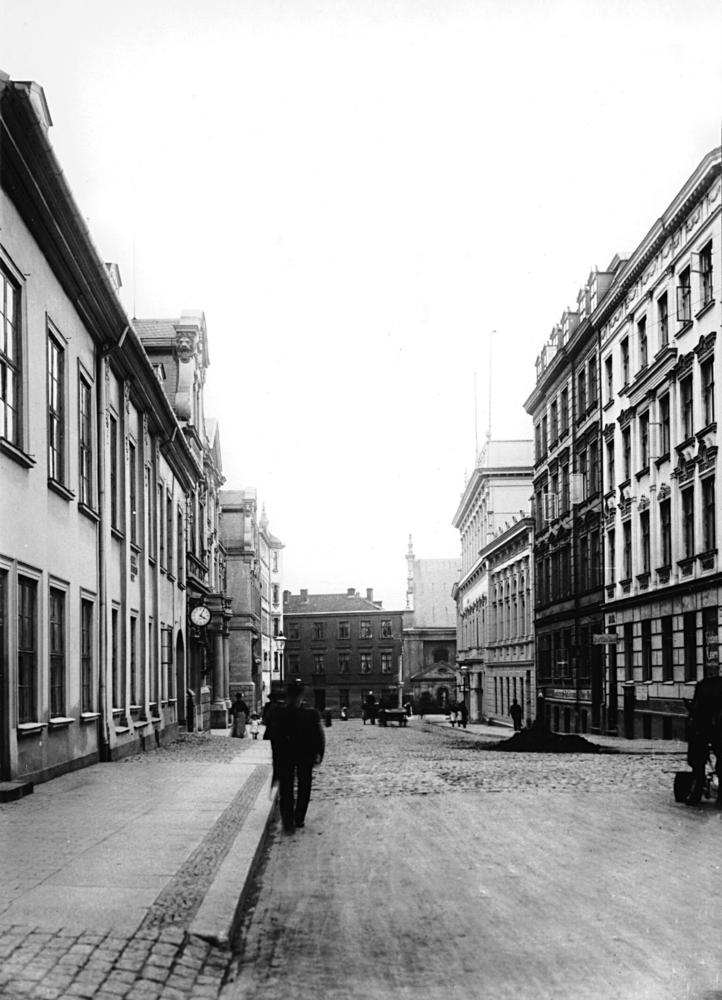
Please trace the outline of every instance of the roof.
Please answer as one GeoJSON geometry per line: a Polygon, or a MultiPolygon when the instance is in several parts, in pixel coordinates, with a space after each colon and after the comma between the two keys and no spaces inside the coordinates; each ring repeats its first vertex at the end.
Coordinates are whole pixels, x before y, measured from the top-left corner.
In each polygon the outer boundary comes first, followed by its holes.
{"type": "Polygon", "coordinates": [[[283,610],[285,615],[300,614],[340,614],[356,612],[373,612],[382,613],[387,615],[393,613],[400,614],[401,611],[391,612],[357,594],[351,595],[345,594],[309,595],[305,600],[299,595],[287,595],[284,600],[283,610]]]}

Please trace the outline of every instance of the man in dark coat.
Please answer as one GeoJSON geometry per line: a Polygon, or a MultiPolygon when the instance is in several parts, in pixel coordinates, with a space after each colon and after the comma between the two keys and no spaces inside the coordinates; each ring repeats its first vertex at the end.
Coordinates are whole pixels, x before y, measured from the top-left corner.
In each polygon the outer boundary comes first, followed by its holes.
{"type": "Polygon", "coordinates": [[[512,719],[515,731],[522,731],[523,710],[515,697],[510,708],[509,713],[512,719]]]}
{"type": "Polygon", "coordinates": [[[322,762],[325,749],[325,738],[318,712],[302,706],[303,685],[296,680],[286,686],[286,703],[274,722],[271,735],[274,771],[274,780],[279,783],[281,817],[284,829],[290,833],[305,825],[305,817],[310,799],[313,766],[322,762]],[[297,778],[297,789],[294,797],[294,782],[297,778]]]}

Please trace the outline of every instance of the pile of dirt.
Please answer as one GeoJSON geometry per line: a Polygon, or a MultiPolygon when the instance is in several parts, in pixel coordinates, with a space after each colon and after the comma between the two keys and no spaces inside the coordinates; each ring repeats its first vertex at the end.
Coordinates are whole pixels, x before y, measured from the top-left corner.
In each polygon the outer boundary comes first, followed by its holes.
{"type": "Polygon", "coordinates": [[[576,734],[563,734],[555,733],[539,728],[532,728],[517,732],[510,738],[491,744],[479,744],[479,749],[487,751],[564,754],[562,753],[584,754],[615,753],[615,750],[605,748],[588,740],[584,737],[576,734]]]}

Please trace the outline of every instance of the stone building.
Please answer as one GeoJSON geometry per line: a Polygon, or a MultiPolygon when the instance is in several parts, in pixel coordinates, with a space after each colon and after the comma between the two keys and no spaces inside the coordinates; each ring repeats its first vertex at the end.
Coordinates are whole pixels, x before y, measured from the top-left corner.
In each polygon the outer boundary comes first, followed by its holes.
{"type": "Polygon", "coordinates": [[[2,185],[0,377],[0,651],[4,668],[0,681],[0,779],[38,782],[100,760],[110,760],[174,737],[184,719],[187,650],[185,538],[188,500],[203,476],[202,465],[184,435],[135,329],[120,301],[118,268],[102,262],[49,141],[51,119],[42,89],[35,84],[0,78],[2,185]]]}
{"type": "Polygon", "coordinates": [[[457,609],[457,663],[460,673],[460,681],[472,721],[480,720],[487,714],[489,694],[485,671],[489,590],[488,565],[481,552],[500,529],[504,529],[516,518],[524,518],[529,505],[533,462],[532,441],[488,441],[478,457],[477,466],[463,494],[452,524],[460,530],[462,554],[460,579],[452,590],[457,609]]]}
{"type": "Polygon", "coordinates": [[[480,557],[486,562],[488,577],[488,599],[487,638],[485,653],[485,716],[489,721],[510,724],[509,709],[515,698],[522,708],[524,721],[532,723],[536,716],[536,675],[533,619],[534,615],[533,583],[534,579],[533,545],[534,539],[534,519],[529,516],[514,521],[481,550],[480,557]]]}
{"type": "Polygon", "coordinates": [[[285,590],[283,597],[284,624],[287,631],[285,663],[287,677],[298,677],[311,692],[314,706],[321,711],[328,709],[336,713],[344,706],[352,717],[361,717],[363,699],[372,691],[377,703],[397,707],[400,701],[403,611],[384,611],[381,601],[375,601],[370,588],[364,599],[352,587],[344,594],[310,595],[306,589],[296,596],[285,590]]]}
{"type": "Polygon", "coordinates": [[[283,645],[276,640],[283,639],[283,621],[281,560],[283,545],[269,530],[269,521],[264,505],[262,509],[259,526],[259,539],[261,586],[261,688],[260,693],[261,705],[270,696],[272,689],[278,690],[282,687],[281,664],[283,645]]]}
{"type": "Polygon", "coordinates": [[[456,606],[452,596],[453,587],[458,581],[461,565],[460,559],[416,559],[410,535],[407,556],[407,591],[406,610],[404,614],[402,683],[404,701],[410,698],[417,707],[423,698],[430,711],[432,706],[443,707],[462,696],[456,689],[456,606]]]}
{"type": "Polygon", "coordinates": [[[715,383],[722,311],[722,239],[721,154],[718,148],[706,156],[626,262],[615,270],[613,282],[592,317],[601,350],[602,396],[602,436],[604,444],[605,628],[618,639],[600,648],[606,650],[605,701],[608,728],[633,737],[684,738],[686,713],[683,699],[692,697],[696,680],[719,673],[719,623],[722,575],[717,549],[720,536],[719,510],[716,501],[718,392],[715,383]]]}

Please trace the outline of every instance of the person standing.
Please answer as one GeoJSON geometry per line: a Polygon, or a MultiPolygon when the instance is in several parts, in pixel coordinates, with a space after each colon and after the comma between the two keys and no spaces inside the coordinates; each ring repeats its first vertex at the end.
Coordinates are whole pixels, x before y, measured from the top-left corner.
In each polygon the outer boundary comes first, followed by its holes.
{"type": "Polygon", "coordinates": [[[515,731],[520,731],[522,728],[523,710],[515,697],[509,710],[509,714],[512,719],[515,731]]]}
{"type": "Polygon", "coordinates": [[[318,711],[302,706],[303,685],[295,680],[286,686],[286,703],[275,721],[271,734],[273,758],[273,781],[279,784],[280,811],[284,830],[290,834],[303,827],[311,793],[313,767],[322,762],[325,750],[325,738],[318,711]]]}
{"type": "Polygon", "coordinates": [[[468,719],[468,710],[465,702],[463,701],[459,703],[458,712],[458,724],[466,730],[468,719]]]}
{"type": "Polygon", "coordinates": [[[230,713],[233,720],[232,736],[238,738],[244,738],[247,720],[249,715],[249,710],[247,705],[243,699],[240,691],[238,691],[234,701],[230,709],[230,713]]]}
{"type": "Polygon", "coordinates": [[[371,725],[375,725],[376,715],[376,700],[372,691],[369,691],[365,701],[364,725],[367,717],[370,721],[371,725]]]}

